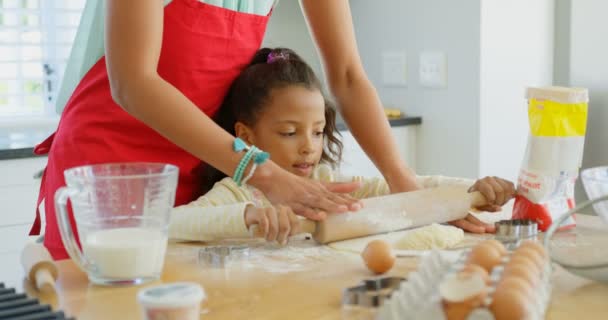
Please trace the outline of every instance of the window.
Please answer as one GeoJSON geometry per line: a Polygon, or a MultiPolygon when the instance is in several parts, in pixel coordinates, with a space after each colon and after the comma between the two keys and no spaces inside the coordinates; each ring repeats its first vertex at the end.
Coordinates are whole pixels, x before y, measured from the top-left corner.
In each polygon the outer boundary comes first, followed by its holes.
{"type": "Polygon", "coordinates": [[[67,62],[80,18],[86,0],[0,0],[0,118],[56,116],[54,103],[67,62]]]}

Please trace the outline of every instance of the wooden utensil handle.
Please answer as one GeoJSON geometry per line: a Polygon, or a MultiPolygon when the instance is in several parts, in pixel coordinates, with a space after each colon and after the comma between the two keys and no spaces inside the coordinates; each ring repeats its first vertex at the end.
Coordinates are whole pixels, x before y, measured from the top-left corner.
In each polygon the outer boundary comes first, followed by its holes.
{"type": "Polygon", "coordinates": [[[52,274],[51,271],[45,268],[41,268],[36,271],[35,275],[35,279],[36,287],[39,291],[44,292],[53,292],[55,289],[55,279],[52,274]]]}

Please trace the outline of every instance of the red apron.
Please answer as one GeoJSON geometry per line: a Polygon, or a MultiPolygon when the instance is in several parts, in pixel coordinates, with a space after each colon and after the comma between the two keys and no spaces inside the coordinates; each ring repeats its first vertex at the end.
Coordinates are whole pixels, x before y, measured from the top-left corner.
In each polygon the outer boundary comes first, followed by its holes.
{"type": "MultiPolygon", "coordinates": [[[[200,160],[175,145],[141,122],[130,115],[114,102],[111,95],[105,57],[102,57],[89,71],[80,82],[64,109],[57,131],[34,149],[36,154],[48,154],[48,164],[42,179],[38,204],[44,199],[45,203],[46,225],[44,242],[54,259],[64,259],[69,257],[65,250],[58,230],[54,204],[54,193],[60,187],[65,185],[64,170],[77,166],[100,163],[141,161],[169,163],[179,166],[180,172],[175,205],[181,205],[196,198],[201,182],[196,168],[201,164],[200,160]]],[[[203,3],[196,0],[174,0],[164,8],[164,25],[162,46],[158,67],[159,75],[174,86],[210,117],[216,113],[231,83],[247,65],[261,45],[269,16],[261,16],[237,12],[203,3]]],[[[40,234],[40,215],[36,209],[36,219],[29,234],[40,234]]]]}

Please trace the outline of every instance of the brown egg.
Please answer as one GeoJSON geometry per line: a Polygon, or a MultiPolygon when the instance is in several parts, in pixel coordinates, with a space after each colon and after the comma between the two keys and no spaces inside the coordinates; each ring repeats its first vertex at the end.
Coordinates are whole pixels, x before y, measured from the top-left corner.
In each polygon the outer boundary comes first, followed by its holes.
{"type": "Polygon", "coordinates": [[[502,256],[499,251],[493,245],[481,243],[475,246],[471,251],[467,261],[469,263],[476,264],[482,267],[489,273],[491,273],[492,269],[501,262],[502,256]]]}
{"type": "Polygon", "coordinates": [[[476,264],[468,263],[470,264],[467,264],[463,267],[462,272],[475,273],[479,274],[482,278],[486,284],[489,284],[491,280],[488,271],[482,267],[476,264]]]}
{"type": "Polygon", "coordinates": [[[521,264],[523,265],[536,275],[538,276],[541,274],[541,270],[542,270],[539,266],[537,262],[534,258],[524,254],[515,254],[515,253],[510,256],[508,263],[507,261],[507,266],[510,265],[521,264]]]}
{"type": "Polygon", "coordinates": [[[377,274],[381,274],[386,272],[392,268],[395,262],[395,256],[389,243],[383,240],[373,240],[367,244],[361,255],[368,269],[377,274]]]}
{"type": "Polygon", "coordinates": [[[489,239],[484,241],[481,243],[493,246],[494,248],[498,250],[502,257],[503,256],[507,254],[507,251],[503,243],[497,240],[493,239],[489,239]]]}
{"type": "Polygon", "coordinates": [[[540,270],[542,270],[546,262],[546,261],[542,254],[537,252],[539,250],[529,245],[528,246],[522,247],[517,248],[514,253],[517,255],[520,255],[528,257],[534,261],[540,270]]]}
{"type": "Polygon", "coordinates": [[[507,287],[497,288],[492,297],[492,302],[490,306],[490,310],[493,314],[496,320],[505,320],[526,319],[530,319],[532,308],[532,303],[528,300],[527,296],[520,293],[515,288],[507,287]]]}
{"type": "Polygon", "coordinates": [[[535,241],[530,240],[526,240],[521,243],[520,248],[530,248],[534,249],[545,261],[547,259],[548,255],[544,246],[539,243],[535,241]]]}
{"type": "Polygon", "coordinates": [[[508,264],[503,273],[502,279],[506,279],[510,277],[514,277],[522,279],[526,281],[530,286],[534,288],[537,284],[539,280],[539,276],[535,271],[531,270],[531,267],[524,264],[508,264]]]}
{"type": "Polygon", "coordinates": [[[544,266],[545,262],[542,256],[538,252],[537,250],[530,246],[525,246],[527,247],[520,247],[514,251],[514,256],[519,257],[519,256],[528,258],[534,262],[539,271],[542,271],[544,266]]]}
{"type": "Polygon", "coordinates": [[[449,302],[444,300],[443,303],[444,314],[446,315],[447,320],[465,320],[470,313],[476,308],[482,305],[483,301],[487,295],[481,294],[461,302],[449,302]]]}
{"type": "Polygon", "coordinates": [[[496,289],[497,290],[503,290],[516,291],[521,294],[526,296],[530,301],[535,301],[536,297],[534,295],[533,287],[524,279],[517,277],[508,277],[501,279],[496,289]]]}
{"type": "MultiPolygon", "coordinates": [[[[482,305],[487,295],[487,286],[481,275],[476,272],[461,271],[457,274],[444,279],[440,285],[439,290],[442,301],[444,312],[448,320],[465,320],[472,311],[474,309],[482,305]]],[[[485,269],[478,266],[477,267],[485,272],[485,269]]]]}

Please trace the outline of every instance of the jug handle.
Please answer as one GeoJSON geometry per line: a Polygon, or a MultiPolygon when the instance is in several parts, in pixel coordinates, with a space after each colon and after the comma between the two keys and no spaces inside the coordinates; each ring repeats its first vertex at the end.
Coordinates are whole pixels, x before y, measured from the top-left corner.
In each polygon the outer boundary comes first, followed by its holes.
{"type": "Polygon", "coordinates": [[[77,244],[76,238],[72,229],[67,208],[67,202],[70,197],[78,193],[78,190],[68,187],[60,187],[55,194],[55,208],[57,221],[62,241],[66,250],[71,258],[80,269],[85,272],[88,272],[88,268],[90,264],[84,256],[77,244]]]}

